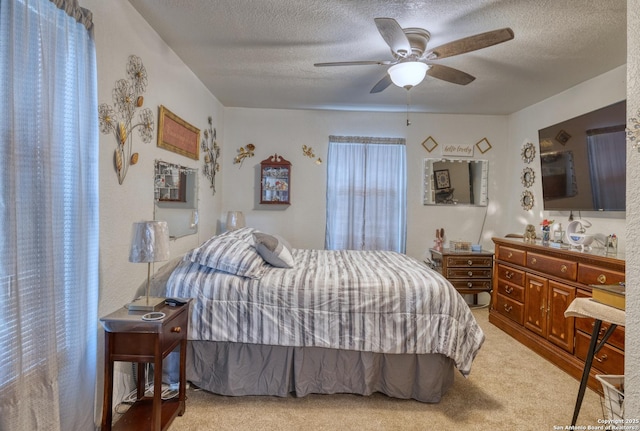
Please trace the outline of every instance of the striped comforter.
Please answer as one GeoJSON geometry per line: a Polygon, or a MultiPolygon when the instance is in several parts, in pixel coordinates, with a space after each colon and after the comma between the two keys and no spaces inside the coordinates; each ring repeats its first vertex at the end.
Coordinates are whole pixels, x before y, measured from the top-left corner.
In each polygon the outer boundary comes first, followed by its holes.
{"type": "Polygon", "coordinates": [[[484,340],[484,335],[465,302],[445,278],[414,259],[398,253],[377,251],[341,251],[294,249],[295,268],[289,269],[277,268],[266,264],[260,279],[246,278],[217,271],[186,259],[177,266],[167,283],[167,296],[194,298],[188,337],[193,340],[225,341],[286,346],[309,346],[388,353],[439,353],[453,359],[460,372],[466,376],[470,371],[472,362],[484,340]]]}

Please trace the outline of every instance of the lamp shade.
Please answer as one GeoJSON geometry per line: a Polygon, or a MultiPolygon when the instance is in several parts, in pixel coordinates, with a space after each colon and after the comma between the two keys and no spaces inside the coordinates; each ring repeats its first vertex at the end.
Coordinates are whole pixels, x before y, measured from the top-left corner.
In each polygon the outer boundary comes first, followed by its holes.
{"type": "Polygon", "coordinates": [[[416,61],[408,61],[391,66],[388,70],[391,79],[394,84],[400,87],[406,88],[410,88],[419,84],[424,79],[429,66],[424,63],[416,61]]]}
{"type": "Polygon", "coordinates": [[[167,223],[163,221],[145,221],[133,223],[131,246],[129,258],[130,262],[138,263],[164,261],[169,260],[169,231],[167,223]]]}
{"type": "Polygon", "coordinates": [[[245,219],[243,212],[239,211],[229,211],[227,214],[226,226],[227,230],[236,230],[242,228],[246,226],[245,219]]]}

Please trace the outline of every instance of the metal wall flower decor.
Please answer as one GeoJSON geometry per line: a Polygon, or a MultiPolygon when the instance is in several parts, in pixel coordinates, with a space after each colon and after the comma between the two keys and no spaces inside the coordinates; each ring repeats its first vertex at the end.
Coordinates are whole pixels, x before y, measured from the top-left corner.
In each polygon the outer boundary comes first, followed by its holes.
{"type": "Polygon", "coordinates": [[[631,142],[633,148],[640,152],[640,121],[637,119],[640,118],[640,110],[638,110],[636,117],[629,118],[629,123],[626,129],[626,133],[628,141],[631,142]]]}
{"type": "Polygon", "coordinates": [[[113,107],[105,103],[100,104],[98,108],[100,132],[104,134],[113,133],[116,139],[116,149],[114,155],[114,165],[118,178],[119,184],[122,184],[126,176],[129,166],[137,163],[139,155],[133,152],[132,133],[134,129],[138,128],[139,135],[144,143],[152,142],[154,127],[154,116],[152,110],[147,108],[140,111],[137,121],[133,121],[137,108],[142,107],[144,100],[142,94],[146,91],[147,81],[147,75],[146,70],[140,58],[132,54],[128,59],[126,70],[128,78],[116,81],[112,94],[113,102],[113,107]]]}
{"type": "Polygon", "coordinates": [[[214,196],[216,192],[215,185],[215,175],[220,170],[220,166],[218,162],[218,158],[220,154],[220,148],[216,140],[216,129],[212,127],[212,117],[208,117],[209,128],[204,130],[203,136],[204,136],[201,142],[201,149],[204,154],[204,167],[203,172],[210,182],[210,186],[214,196]]]}

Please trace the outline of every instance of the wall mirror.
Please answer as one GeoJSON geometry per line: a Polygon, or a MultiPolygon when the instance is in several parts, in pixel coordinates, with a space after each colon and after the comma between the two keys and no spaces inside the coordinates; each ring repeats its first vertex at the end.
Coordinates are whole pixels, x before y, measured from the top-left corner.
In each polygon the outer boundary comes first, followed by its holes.
{"type": "Polygon", "coordinates": [[[459,205],[486,206],[488,202],[488,160],[454,159],[424,159],[424,168],[423,183],[424,187],[423,200],[423,205],[459,205]]]}
{"type": "Polygon", "coordinates": [[[155,164],[154,199],[154,220],[166,221],[169,227],[169,234],[172,239],[197,233],[198,221],[198,210],[197,169],[190,168],[162,161],[157,160],[155,164]]]}

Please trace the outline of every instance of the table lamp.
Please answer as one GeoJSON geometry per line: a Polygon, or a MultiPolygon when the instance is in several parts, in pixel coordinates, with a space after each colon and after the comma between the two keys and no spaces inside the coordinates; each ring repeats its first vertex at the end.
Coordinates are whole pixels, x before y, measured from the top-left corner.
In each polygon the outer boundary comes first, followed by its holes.
{"type": "Polygon", "coordinates": [[[166,298],[150,297],[150,270],[152,262],[165,261],[169,259],[169,232],[167,223],[163,221],[145,221],[133,223],[131,246],[129,258],[129,262],[140,263],[148,263],[148,268],[146,294],[146,298],[142,296],[130,303],[128,306],[129,311],[155,311],[162,307],[166,298]]]}
{"type": "Polygon", "coordinates": [[[242,211],[230,211],[227,213],[226,228],[230,231],[240,229],[246,226],[245,219],[244,215],[242,211]]]}

